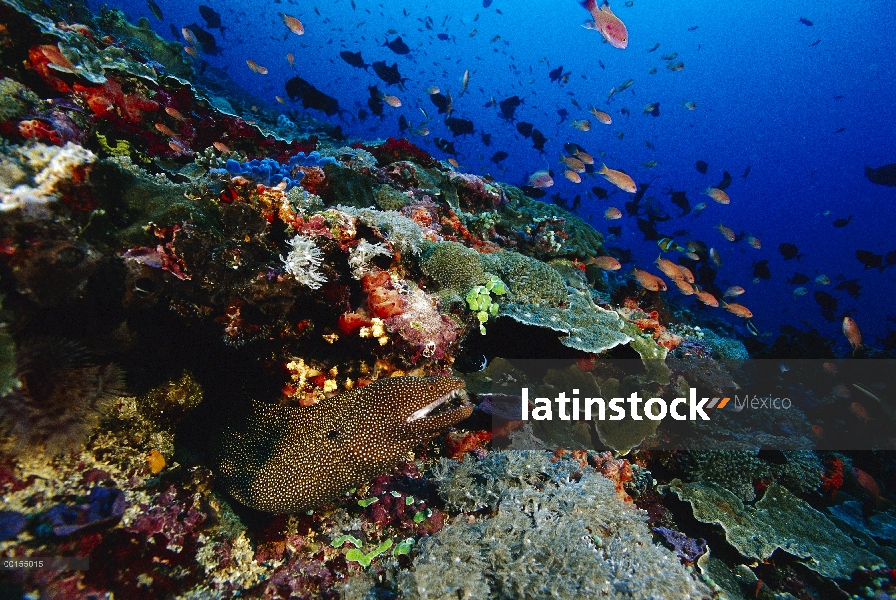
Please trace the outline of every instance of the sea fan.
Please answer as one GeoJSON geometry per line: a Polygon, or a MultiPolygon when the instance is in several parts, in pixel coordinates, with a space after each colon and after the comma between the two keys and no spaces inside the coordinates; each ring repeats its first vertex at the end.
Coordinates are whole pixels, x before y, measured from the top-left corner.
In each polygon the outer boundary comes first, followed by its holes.
{"type": "Polygon", "coordinates": [[[18,350],[16,375],[20,383],[19,387],[0,399],[0,419],[15,453],[43,449],[47,454],[56,455],[80,449],[99,423],[101,417],[115,398],[123,393],[124,383],[123,372],[113,364],[96,365],[84,350],[72,342],[55,340],[42,340],[37,342],[26,343],[18,350]]]}

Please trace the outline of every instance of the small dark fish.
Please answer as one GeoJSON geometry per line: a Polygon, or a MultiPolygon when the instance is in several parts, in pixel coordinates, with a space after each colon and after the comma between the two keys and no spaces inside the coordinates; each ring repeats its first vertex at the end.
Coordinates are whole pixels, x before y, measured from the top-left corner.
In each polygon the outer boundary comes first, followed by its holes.
{"type": "Polygon", "coordinates": [[[200,5],[198,7],[200,14],[205,21],[206,25],[209,29],[223,29],[220,14],[210,7],[204,5],[200,5]]]}
{"type": "Polygon", "coordinates": [[[824,310],[832,312],[837,310],[838,300],[831,295],[823,291],[815,291],[814,296],[816,301],[824,310]]]}
{"type": "Polygon", "coordinates": [[[836,290],[845,290],[851,297],[856,298],[860,298],[860,293],[859,293],[862,288],[862,286],[858,284],[858,279],[853,279],[844,281],[836,285],[833,289],[836,290]]]}
{"type": "Polygon", "coordinates": [[[732,182],[732,178],[729,172],[725,171],[723,174],[723,178],[721,182],[716,186],[717,189],[724,190],[729,187],[732,182]]]}
{"type": "Polygon", "coordinates": [[[659,111],[660,103],[658,102],[652,103],[647,107],[651,110],[646,110],[645,113],[650,115],[656,117],[660,116],[660,109],[659,111]]]}
{"type": "Polygon", "coordinates": [[[576,156],[580,153],[585,152],[584,148],[572,142],[568,142],[564,144],[564,151],[568,154],[572,156],[576,156]]]}
{"type": "Polygon", "coordinates": [[[285,85],[286,93],[292,101],[300,101],[306,109],[314,109],[322,111],[329,116],[337,113],[341,111],[338,101],[334,98],[320,91],[307,81],[297,76],[288,80],[285,85]]]}
{"type": "Polygon", "coordinates": [[[569,115],[569,112],[565,109],[562,108],[557,111],[558,116],[560,117],[560,121],[558,121],[558,125],[563,123],[569,115]]]}
{"type": "Polygon", "coordinates": [[[362,121],[366,120],[369,115],[368,115],[367,111],[362,108],[358,110],[357,118],[361,121],[362,121]]]}
{"type": "Polygon", "coordinates": [[[504,151],[498,151],[492,156],[491,161],[497,164],[506,159],[510,155],[504,151]]]}
{"type": "Polygon", "coordinates": [[[821,41],[821,39],[819,39],[809,45],[809,47],[813,47],[818,45],[821,41]]]}
{"type": "Polygon", "coordinates": [[[456,150],[453,143],[449,141],[442,138],[435,138],[434,142],[437,147],[438,148],[447,154],[456,155],[456,150]]]}
{"type": "Polygon", "coordinates": [[[768,260],[764,260],[753,263],[753,274],[754,278],[757,278],[767,280],[771,279],[771,272],[768,266],[768,260]]]}
{"type": "Polygon", "coordinates": [[[742,176],[742,178],[747,178],[750,173],[751,169],[751,166],[747,166],[742,176]]]}
{"type": "Polygon", "coordinates": [[[833,222],[833,226],[839,228],[845,227],[849,225],[853,216],[852,214],[847,218],[842,218],[838,219],[833,222]]]}
{"type": "Polygon", "coordinates": [[[537,149],[542,153],[544,153],[544,144],[549,140],[538,130],[533,128],[531,138],[533,142],[533,148],[537,149]]]}
{"type": "Polygon", "coordinates": [[[150,10],[155,17],[160,21],[164,19],[163,14],[159,6],[152,0],[146,0],[147,5],[150,10]]]}
{"type": "Polygon", "coordinates": [[[439,114],[445,114],[449,113],[452,107],[452,102],[450,97],[439,92],[429,95],[432,102],[437,108],[439,114]]]}
{"type": "Polygon", "coordinates": [[[515,117],[515,111],[520,105],[522,101],[518,96],[511,96],[498,103],[502,118],[512,122],[515,117]]]}
{"type": "Polygon", "coordinates": [[[397,85],[402,86],[404,81],[407,81],[407,78],[402,78],[395,62],[390,68],[384,61],[376,61],[371,65],[378,77],[389,85],[397,85]]]}
{"type": "MultiPolygon", "coordinates": [[[[563,71],[563,67],[561,66],[549,72],[550,82],[560,81],[564,76],[563,71]]],[[[567,72],[566,76],[570,75],[567,72]]]]}
{"type": "Polygon", "coordinates": [[[472,121],[465,119],[451,117],[445,118],[445,123],[451,131],[453,136],[473,134],[474,130],[474,125],[472,121]]]}
{"type": "Polygon", "coordinates": [[[865,176],[873,183],[888,186],[896,186],[896,163],[892,163],[877,168],[865,167],[865,176]]]}
{"type": "Polygon", "coordinates": [[[653,222],[646,219],[638,218],[637,221],[637,226],[644,236],[644,241],[657,241],[667,236],[663,236],[657,231],[656,226],[653,222]]]}
{"type": "Polygon", "coordinates": [[[896,265],[896,249],[887,253],[885,257],[885,263],[883,268],[887,268],[896,265]]]}
{"type": "Polygon", "coordinates": [[[832,133],[837,134],[844,132],[845,132],[846,128],[844,127],[842,127],[832,133]]]}
{"type": "Polygon", "coordinates": [[[794,285],[801,285],[809,282],[811,279],[809,276],[798,272],[796,272],[793,276],[787,280],[787,283],[794,285]]]}
{"type": "Polygon", "coordinates": [[[685,191],[675,192],[677,191],[671,191],[671,202],[682,210],[680,217],[683,217],[691,212],[691,207],[685,191]]]}
{"type": "Polygon", "coordinates": [[[622,227],[620,226],[610,226],[606,228],[608,232],[618,237],[621,235],[622,231],[622,227]]]}
{"type": "Polygon", "coordinates": [[[805,18],[801,17],[798,22],[807,26],[814,26],[813,22],[805,18]]]}
{"type": "Polygon", "coordinates": [[[597,186],[593,186],[591,189],[592,193],[599,199],[603,200],[607,199],[609,194],[607,190],[601,187],[597,186]]]}
{"type": "Polygon", "coordinates": [[[367,101],[368,106],[374,116],[382,116],[384,110],[383,93],[379,90],[377,86],[368,86],[369,92],[369,97],[367,101]]]}
{"type": "Polygon", "coordinates": [[[482,4],[483,8],[489,8],[491,5],[493,1],[494,0],[483,0],[482,4]]]}
{"type": "Polygon", "coordinates": [[[856,258],[864,265],[864,269],[877,268],[882,271],[883,269],[884,256],[865,250],[857,250],[855,253],[856,258]]]}
{"type": "Polygon", "coordinates": [[[400,115],[398,119],[398,125],[400,132],[405,133],[409,128],[409,124],[407,119],[404,115],[400,115]]]}
{"type": "Polygon", "coordinates": [[[695,165],[697,170],[702,174],[706,174],[708,170],[708,163],[702,160],[698,160],[695,165]]]}
{"type": "Polygon", "coordinates": [[[360,51],[355,53],[348,51],[342,51],[339,55],[346,63],[354,67],[360,68],[367,69],[370,65],[364,62],[360,51]]]}
{"type": "Polygon", "coordinates": [[[410,53],[410,49],[403,41],[401,36],[398,36],[395,40],[391,41],[391,42],[387,40],[382,46],[387,47],[395,53],[400,55],[404,55],[410,53]]]}
{"type": "Polygon", "coordinates": [[[547,193],[544,189],[525,185],[520,187],[520,188],[524,193],[527,196],[534,199],[538,199],[543,197],[547,195],[547,193]]]}
{"type": "Polygon", "coordinates": [[[787,260],[796,259],[799,261],[804,254],[799,253],[798,247],[794,244],[790,243],[783,243],[779,245],[779,251],[784,258],[785,262],[787,260]]]}
{"type": "Polygon", "coordinates": [[[531,136],[533,131],[533,124],[525,122],[519,122],[516,126],[516,130],[522,135],[527,138],[531,136]]]}
{"type": "Polygon", "coordinates": [[[492,134],[488,133],[483,133],[481,136],[481,140],[484,146],[490,146],[491,142],[492,134]]]}
{"type": "Polygon", "coordinates": [[[443,33],[440,33],[436,35],[438,39],[444,41],[448,41],[451,37],[447,34],[443,33]]]}

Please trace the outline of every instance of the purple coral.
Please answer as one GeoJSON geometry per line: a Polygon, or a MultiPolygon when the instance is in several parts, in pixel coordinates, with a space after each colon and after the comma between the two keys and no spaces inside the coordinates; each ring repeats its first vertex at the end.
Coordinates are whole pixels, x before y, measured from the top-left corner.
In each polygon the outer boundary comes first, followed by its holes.
{"type": "Polygon", "coordinates": [[[59,537],[64,537],[105,528],[116,524],[120,519],[126,507],[125,494],[117,488],[95,487],[89,491],[86,503],[78,506],[64,505],[57,505],[52,507],[43,515],[42,520],[51,526],[54,534],[59,537]]]}
{"type": "Polygon", "coordinates": [[[707,548],[707,544],[705,540],[701,538],[690,538],[680,532],[664,527],[653,527],[653,531],[662,535],[670,545],[672,545],[678,555],[683,561],[691,563],[695,562],[698,558],[706,552],[707,548]]]}

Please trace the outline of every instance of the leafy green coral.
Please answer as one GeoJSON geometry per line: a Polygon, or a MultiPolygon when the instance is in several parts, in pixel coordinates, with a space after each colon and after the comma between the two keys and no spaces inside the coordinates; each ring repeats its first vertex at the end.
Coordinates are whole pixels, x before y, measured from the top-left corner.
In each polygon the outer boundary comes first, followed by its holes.
{"type": "Polygon", "coordinates": [[[818,488],[821,483],[822,466],[814,452],[807,450],[784,451],[783,455],[786,459],[785,464],[777,464],[760,459],[757,451],[728,449],[695,451],[682,454],[681,465],[690,478],[698,482],[722,482],[727,489],[745,501],[755,500],[754,481],[772,479],[794,490],[801,492],[810,492],[818,488]]]}
{"type": "Polygon", "coordinates": [[[690,503],[696,519],[702,522],[719,524],[724,529],[728,543],[745,557],[765,561],[779,548],[801,559],[802,563],[823,576],[836,579],[847,579],[857,569],[862,567],[875,568],[883,562],[879,557],[857,546],[824,515],[780,485],[773,483],[768,486],[763,497],[752,507],[746,507],[737,495],[714,483],[684,483],[676,478],[668,486],[679,498],[690,503]]]}
{"type": "Polygon", "coordinates": [[[376,205],[382,210],[399,210],[409,204],[410,200],[407,196],[389,185],[380,185],[376,191],[375,197],[376,205]]]}
{"type": "Polygon", "coordinates": [[[440,489],[452,494],[465,489],[478,496],[475,502],[460,501],[459,505],[466,508],[481,504],[497,509],[493,516],[458,520],[421,542],[413,571],[402,572],[401,589],[403,597],[438,599],[476,598],[553,599],[589,597],[626,598],[636,597],[691,598],[709,596],[711,591],[691,575],[672,552],[653,543],[642,512],[618,498],[613,482],[590,469],[577,478],[570,475],[582,469],[576,461],[563,460],[551,464],[549,452],[493,452],[482,460],[466,459],[461,463],[444,463],[440,489]]]}
{"type": "Polygon", "coordinates": [[[167,72],[181,78],[189,78],[192,73],[191,61],[185,54],[180,43],[173,41],[168,43],[153,30],[149,21],[145,17],[141,17],[135,25],[129,22],[124,14],[116,9],[107,9],[102,11],[101,22],[104,28],[112,32],[118,37],[130,42],[152,59],[165,67],[167,72]]]}
{"type": "Polygon", "coordinates": [[[475,313],[480,324],[480,331],[482,335],[486,335],[485,324],[491,316],[497,315],[499,307],[498,301],[492,299],[491,294],[500,295],[506,294],[507,290],[503,282],[493,274],[483,286],[474,286],[467,294],[465,299],[470,310],[475,313]]]}

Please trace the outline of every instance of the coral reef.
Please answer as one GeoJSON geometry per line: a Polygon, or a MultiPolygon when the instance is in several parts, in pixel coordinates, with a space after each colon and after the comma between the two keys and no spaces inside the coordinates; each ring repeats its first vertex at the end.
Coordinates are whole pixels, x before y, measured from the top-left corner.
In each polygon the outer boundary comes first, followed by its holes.
{"type": "Polygon", "coordinates": [[[724,528],[727,542],[745,557],[766,560],[778,548],[802,559],[803,564],[826,577],[838,579],[848,578],[854,570],[861,567],[873,569],[882,564],[881,558],[857,546],[826,517],[783,487],[773,483],[768,486],[763,497],[752,507],[745,507],[742,501],[723,487],[712,483],[684,483],[676,479],[669,483],[669,490],[691,504],[695,518],[703,522],[719,524],[724,528]]]}
{"type": "Polygon", "coordinates": [[[410,598],[577,598],[587,594],[611,597],[652,596],[691,598],[710,597],[710,589],[694,578],[668,550],[654,544],[640,512],[617,498],[613,483],[598,474],[569,459],[551,463],[546,452],[494,452],[481,461],[469,457],[458,465],[450,465],[440,477],[449,502],[469,510],[485,505],[498,509],[493,516],[477,515],[458,519],[420,543],[413,569],[402,574],[401,589],[404,596],[410,598]],[[453,500],[457,491],[466,488],[466,496],[453,500]],[[454,559],[462,554],[467,560],[454,559]]]}

